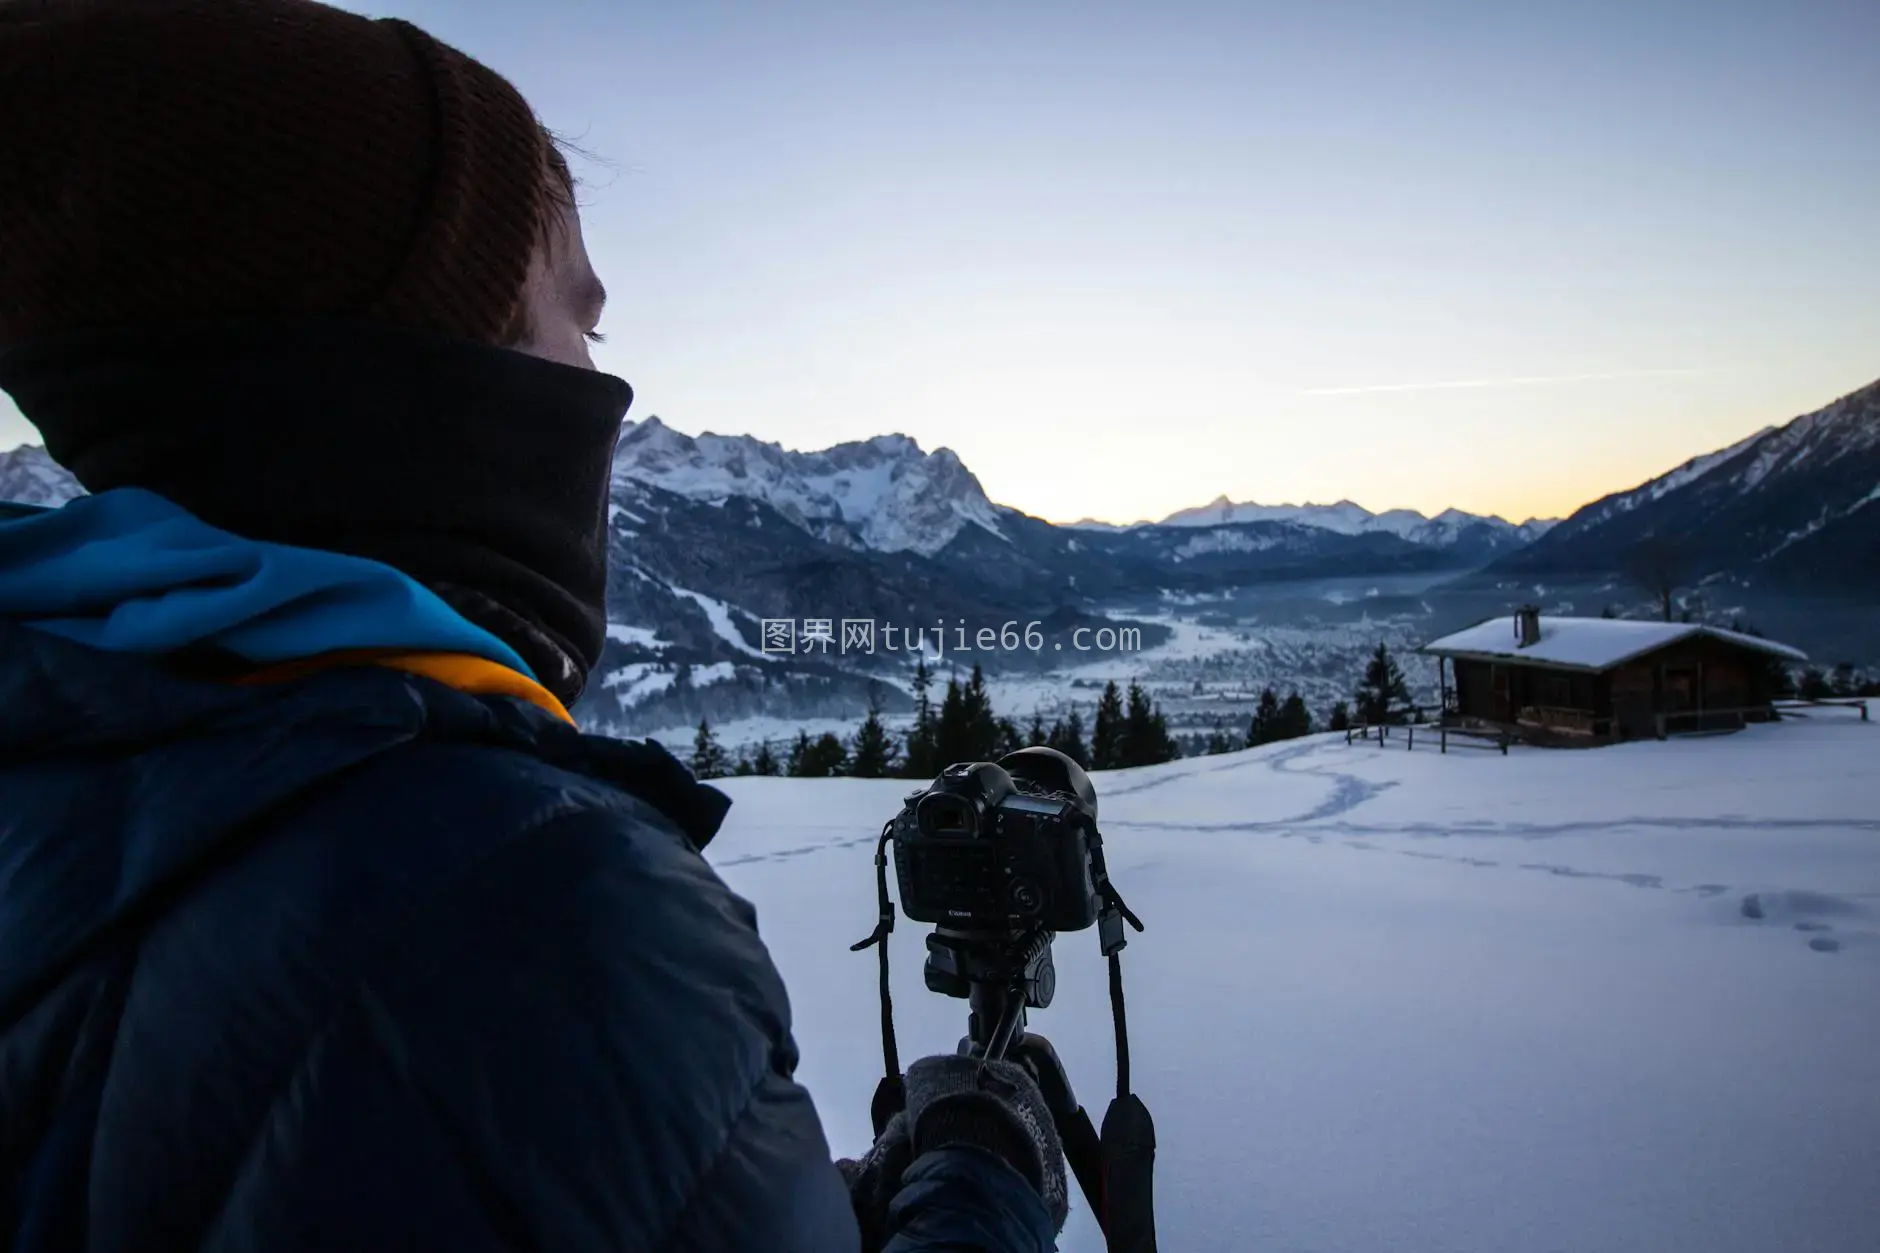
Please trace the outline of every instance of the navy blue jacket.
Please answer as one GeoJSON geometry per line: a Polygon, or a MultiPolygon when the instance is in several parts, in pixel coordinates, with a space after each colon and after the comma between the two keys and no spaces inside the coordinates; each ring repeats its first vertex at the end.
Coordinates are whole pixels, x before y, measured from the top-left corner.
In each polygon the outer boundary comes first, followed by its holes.
{"type": "MultiPolygon", "coordinates": [[[[745,903],[725,888],[698,852],[722,804],[658,749],[592,738],[517,700],[473,697],[394,671],[360,666],[279,685],[238,686],[181,679],[150,663],[0,620],[0,1245],[17,1253],[344,1250],[682,1250],[853,1253],[858,1229],[809,1096],[791,1077],[797,1059],[785,991],[745,903]]],[[[895,1209],[893,1253],[978,1249],[1032,1253],[1053,1244],[1043,1203],[1009,1166],[964,1150],[930,1154],[912,1167],[895,1209]]]]}

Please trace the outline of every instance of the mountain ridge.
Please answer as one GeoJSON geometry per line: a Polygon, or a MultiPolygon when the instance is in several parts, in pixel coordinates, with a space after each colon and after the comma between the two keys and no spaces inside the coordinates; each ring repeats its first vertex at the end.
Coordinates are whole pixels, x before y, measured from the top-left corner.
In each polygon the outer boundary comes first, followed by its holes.
{"type": "Polygon", "coordinates": [[[1692,586],[1716,582],[1783,589],[1831,587],[1854,593],[1880,592],[1880,404],[1880,380],[1814,410],[1693,459],[1642,484],[1589,503],[1532,544],[1490,563],[1489,572],[1530,575],[1622,575],[1648,555],[1672,581],[1692,586]]]}
{"type": "MultiPolygon", "coordinates": [[[[838,547],[883,552],[914,551],[930,558],[944,549],[969,525],[1007,541],[1004,518],[1023,512],[991,501],[979,481],[950,448],[925,452],[913,438],[895,433],[803,452],[746,435],[686,434],[653,416],[623,423],[611,470],[613,487],[636,481],[705,503],[742,495],[765,502],[792,524],[838,547]]],[[[1552,520],[1511,521],[1450,508],[1432,517],[1407,508],[1374,513],[1346,499],[1331,505],[1262,505],[1220,497],[1207,505],[1177,511],[1161,522],[1041,524],[1069,531],[1119,533],[1160,526],[1202,529],[1256,522],[1289,523],[1340,535],[1387,534],[1421,546],[1449,549],[1471,539],[1486,557],[1534,540],[1553,526],[1552,520]]],[[[59,504],[77,491],[68,474],[35,445],[0,453],[0,498],[31,504],[59,504]]]]}
{"type": "Polygon", "coordinates": [[[1482,524],[1529,542],[1547,532],[1559,519],[1530,518],[1518,524],[1498,515],[1481,515],[1451,507],[1431,516],[1406,507],[1374,512],[1347,498],[1330,504],[1313,503],[1268,505],[1251,501],[1237,502],[1223,494],[1204,505],[1179,509],[1161,519],[1120,524],[1091,518],[1060,524],[1071,528],[1115,532],[1153,526],[1214,526],[1253,521],[1293,522],[1345,534],[1380,532],[1396,534],[1413,542],[1441,543],[1465,527],[1482,524]]]}
{"type": "Polygon", "coordinates": [[[962,527],[975,524],[999,536],[999,512],[977,479],[949,448],[926,452],[911,437],[896,433],[810,451],[796,451],[747,435],[683,434],[654,417],[623,424],[614,455],[613,481],[635,480],[700,501],[739,495],[760,499],[802,529],[839,546],[890,552],[910,550],[931,556],[952,541],[962,527]]]}

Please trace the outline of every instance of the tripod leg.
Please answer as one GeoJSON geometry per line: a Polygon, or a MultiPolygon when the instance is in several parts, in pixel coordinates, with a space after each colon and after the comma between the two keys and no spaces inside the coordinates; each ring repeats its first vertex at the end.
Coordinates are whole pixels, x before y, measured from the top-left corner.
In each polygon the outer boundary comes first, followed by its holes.
{"type": "Polygon", "coordinates": [[[1087,1112],[1080,1106],[1075,1106],[1067,1116],[1053,1112],[1067,1162],[1085,1198],[1112,1248],[1121,1249],[1111,1235],[1111,1224],[1100,1138],[1087,1112]]]}
{"type": "Polygon", "coordinates": [[[1107,1232],[1109,1222],[1104,1191],[1100,1138],[1088,1114],[1078,1103],[1065,1070],[1053,1047],[1042,1037],[1025,1035],[1012,1042],[1009,1059],[1025,1066],[1035,1077],[1058,1132],[1069,1168],[1102,1228],[1107,1232]]]}

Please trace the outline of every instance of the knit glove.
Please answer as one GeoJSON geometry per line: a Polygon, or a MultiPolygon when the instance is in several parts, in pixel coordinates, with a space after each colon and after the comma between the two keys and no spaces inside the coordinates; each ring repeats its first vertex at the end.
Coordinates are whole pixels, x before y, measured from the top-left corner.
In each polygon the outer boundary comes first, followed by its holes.
{"type": "Polygon", "coordinates": [[[905,1078],[907,1120],[914,1157],[943,1147],[974,1146],[990,1152],[1009,1163],[1039,1191],[1052,1217],[1054,1230],[1061,1230],[1069,1209],[1065,1157],[1052,1116],[1034,1077],[1020,1065],[1005,1061],[986,1064],[972,1057],[948,1055],[924,1058],[912,1064],[905,1078]]]}
{"type": "Polygon", "coordinates": [[[836,1162],[849,1185],[852,1205],[862,1229],[864,1250],[879,1249],[885,1241],[888,1206],[901,1185],[902,1175],[919,1155],[943,1148],[969,1146],[987,1151],[1008,1163],[1038,1190],[1058,1232],[1068,1216],[1067,1167],[1055,1124],[1033,1076],[1018,1064],[1000,1061],[983,1068],[979,1059],[945,1054],[916,1061],[904,1076],[906,1108],[892,1117],[873,1146],[862,1158],[836,1162]]]}

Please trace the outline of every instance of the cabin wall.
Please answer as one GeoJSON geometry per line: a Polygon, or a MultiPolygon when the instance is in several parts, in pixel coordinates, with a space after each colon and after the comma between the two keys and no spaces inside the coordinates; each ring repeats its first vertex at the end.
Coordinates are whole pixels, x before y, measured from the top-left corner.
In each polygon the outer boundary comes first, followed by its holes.
{"type": "Polygon", "coordinates": [[[1615,739],[1651,738],[1657,735],[1657,715],[1660,699],[1657,669],[1646,661],[1621,667],[1604,675],[1615,739]]]}
{"type": "Polygon", "coordinates": [[[1657,710],[1667,716],[1671,730],[1715,729],[1773,717],[1770,667],[1764,655],[1712,637],[1698,637],[1660,650],[1639,659],[1625,669],[1634,685],[1652,684],[1657,710]]]}
{"type": "Polygon", "coordinates": [[[1507,721],[1505,702],[1497,697],[1490,663],[1458,659],[1453,662],[1456,711],[1462,716],[1493,721],[1507,721]]]}
{"type": "Polygon", "coordinates": [[[1763,654],[1709,637],[1699,637],[1647,654],[1609,672],[1599,674],[1544,666],[1461,659],[1451,662],[1455,695],[1451,707],[1459,716],[1501,723],[1521,723],[1555,733],[1598,740],[1651,738],[1659,735],[1661,714],[1669,731],[1724,729],[1773,717],[1770,669],[1763,654]]]}
{"type": "Polygon", "coordinates": [[[1516,722],[1567,735],[1604,737],[1608,731],[1598,712],[1599,676],[1588,672],[1535,666],[1509,667],[1510,702],[1516,722]]]}
{"type": "Polygon", "coordinates": [[[1457,659],[1454,663],[1455,711],[1462,716],[1506,724],[1522,720],[1576,731],[1604,716],[1604,688],[1599,676],[1580,671],[1457,659]]]}

